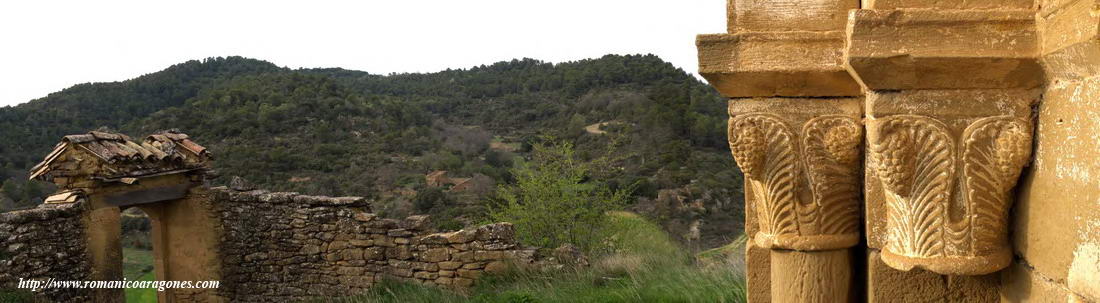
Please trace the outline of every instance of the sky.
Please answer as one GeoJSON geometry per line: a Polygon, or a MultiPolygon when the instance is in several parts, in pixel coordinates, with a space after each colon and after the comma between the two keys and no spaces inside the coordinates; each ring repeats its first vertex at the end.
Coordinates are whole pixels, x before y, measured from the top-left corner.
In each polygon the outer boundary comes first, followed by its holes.
{"type": "Polygon", "coordinates": [[[402,0],[318,1],[52,1],[5,1],[0,4],[0,106],[20,104],[80,83],[121,81],[154,72],[185,61],[210,57],[235,55],[264,60],[290,68],[338,67],[380,74],[436,71],[471,67],[516,58],[533,58],[556,63],[613,54],[654,54],[691,73],[698,71],[694,35],[702,33],[717,33],[725,31],[725,0],[402,0]]]}

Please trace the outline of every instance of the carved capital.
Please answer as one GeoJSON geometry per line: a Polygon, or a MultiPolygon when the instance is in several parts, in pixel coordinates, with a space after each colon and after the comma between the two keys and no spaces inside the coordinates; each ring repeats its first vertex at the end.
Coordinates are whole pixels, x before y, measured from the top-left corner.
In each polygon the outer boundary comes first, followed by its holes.
{"type": "Polygon", "coordinates": [[[1008,240],[1008,211],[1012,203],[1011,192],[1030,154],[1032,133],[1029,121],[1013,116],[995,116],[976,119],[965,126],[961,136],[955,136],[945,122],[928,116],[901,114],[868,121],[869,135],[869,170],[881,183],[885,198],[887,216],[885,249],[882,253],[883,261],[892,267],[903,270],[920,267],[942,274],[971,275],[991,273],[1007,266],[1013,257],[1008,240]]]}
{"type": "Polygon", "coordinates": [[[820,114],[805,120],[794,119],[766,112],[751,112],[739,114],[732,110],[729,125],[729,143],[733,156],[745,174],[748,197],[754,212],[746,215],[754,216],[759,231],[754,238],[759,247],[810,251],[840,249],[856,245],[860,238],[859,181],[861,148],[863,132],[861,122],[853,115],[837,114],[820,114]]]}

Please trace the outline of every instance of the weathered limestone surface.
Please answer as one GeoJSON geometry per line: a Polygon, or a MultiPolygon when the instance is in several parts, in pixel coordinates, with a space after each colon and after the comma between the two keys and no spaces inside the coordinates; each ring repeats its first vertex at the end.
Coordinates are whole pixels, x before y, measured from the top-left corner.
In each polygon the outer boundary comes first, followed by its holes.
{"type": "Polygon", "coordinates": [[[837,97],[866,95],[862,120],[865,126],[863,190],[866,200],[867,261],[866,265],[866,300],[873,302],[1100,302],[1100,164],[1100,43],[1100,0],[861,0],[859,7],[844,1],[773,1],[729,0],[727,34],[699,36],[700,72],[724,95],[731,98],[730,142],[734,156],[746,175],[747,229],[751,243],[746,251],[750,301],[812,301],[820,293],[815,268],[828,267],[829,261],[810,261],[819,237],[802,223],[807,211],[819,202],[805,203],[815,193],[799,192],[815,179],[792,181],[808,167],[781,155],[803,153],[794,158],[813,160],[804,149],[789,147],[806,136],[796,130],[807,121],[798,114],[820,115],[811,108],[778,101],[787,97],[837,97]],[[839,60],[864,91],[857,93],[837,73],[833,60],[839,60]],[[837,13],[848,9],[843,42],[832,38],[839,29],[837,13]],[[842,44],[844,51],[837,57],[834,47],[842,44]],[[762,269],[771,272],[767,279],[761,278],[762,269]]]}
{"type": "Polygon", "coordinates": [[[846,22],[846,11],[859,8],[859,0],[815,0],[811,1],[799,0],[771,0],[767,1],[753,0],[727,0],[729,4],[729,24],[728,32],[735,33],[744,31],[749,32],[823,31],[834,31],[843,27],[846,22]]]}
{"type": "MultiPolygon", "coordinates": [[[[0,290],[15,290],[21,278],[43,281],[51,279],[66,281],[91,280],[91,259],[88,253],[84,231],[87,223],[86,202],[82,200],[74,203],[64,204],[43,204],[36,208],[4,213],[0,213],[0,290]]],[[[66,289],[52,288],[37,291],[34,295],[35,299],[53,302],[73,302],[92,301],[93,293],[92,289],[66,289]]],[[[21,291],[30,292],[29,288],[21,291]]]]}
{"type": "Polygon", "coordinates": [[[859,87],[845,70],[841,59],[844,45],[844,35],[842,31],[820,32],[748,32],[729,34],[700,35],[697,40],[700,63],[700,72],[724,97],[814,96],[857,96],[861,93],[859,87]]]}
{"type": "Polygon", "coordinates": [[[775,302],[843,302],[853,297],[850,293],[852,276],[849,250],[804,251],[772,250],[771,261],[779,267],[790,269],[782,271],[773,271],[770,278],[775,285],[794,286],[775,293],[772,298],[775,302]]]}
{"type": "Polygon", "coordinates": [[[1002,291],[1002,298],[1011,301],[1039,298],[1050,298],[1049,302],[1100,302],[1100,184],[1097,180],[1100,175],[1100,96],[1100,47],[1097,43],[1100,17],[1096,12],[1098,2],[1094,0],[1042,0],[1037,23],[1042,34],[1042,62],[1047,75],[1045,91],[1038,112],[1034,161],[1025,174],[1014,215],[1012,240],[1019,256],[1012,268],[1004,273],[1006,284],[1002,291]]]}
{"type": "Polygon", "coordinates": [[[1036,32],[1034,12],[1030,10],[895,10],[861,9],[851,11],[847,32],[848,37],[847,60],[852,71],[868,90],[1018,88],[1033,88],[1042,85],[1042,70],[1038,62],[1038,36],[1036,32]]]}
{"type": "Polygon", "coordinates": [[[977,276],[946,276],[920,269],[914,269],[910,271],[898,271],[883,262],[878,250],[869,248],[867,262],[867,277],[868,281],[867,302],[997,302],[1000,283],[999,273],[977,276]]]}
{"type": "Polygon", "coordinates": [[[855,299],[850,248],[860,244],[860,156],[863,139],[861,88],[844,66],[844,27],[847,10],[858,8],[858,0],[773,1],[728,0],[728,25],[726,34],[699,35],[697,39],[701,75],[724,96],[729,97],[729,142],[733,157],[745,175],[746,233],[749,237],[746,249],[746,276],[749,302],[843,302],[855,299]]]}

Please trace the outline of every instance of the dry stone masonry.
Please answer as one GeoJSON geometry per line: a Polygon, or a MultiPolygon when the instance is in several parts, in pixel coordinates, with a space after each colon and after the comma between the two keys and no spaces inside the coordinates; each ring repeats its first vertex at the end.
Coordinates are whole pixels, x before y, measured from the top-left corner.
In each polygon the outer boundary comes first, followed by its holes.
{"type": "Polygon", "coordinates": [[[120,215],[123,208],[138,207],[150,216],[156,281],[221,281],[218,289],[170,289],[157,293],[160,302],[254,302],[299,301],[359,295],[381,280],[392,279],[461,290],[473,286],[482,275],[504,272],[514,267],[544,268],[557,265],[552,257],[539,257],[536,249],[518,246],[512,224],[498,223],[447,233],[434,233],[427,216],[415,216],[400,220],[380,218],[370,212],[369,201],[359,197],[328,197],[258,190],[240,178],[234,178],[227,187],[210,188],[204,184],[212,154],[180,132],[170,131],[147,136],[141,144],[124,135],[100,132],[67,136],[32,172],[32,177],[56,183],[60,190],[37,208],[0,214],[0,294],[26,296],[45,301],[122,302],[123,289],[52,289],[32,294],[16,289],[20,279],[47,279],[79,281],[121,281],[122,277],[120,234],[120,215]]]}
{"type": "Polygon", "coordinates": [[[728,0],[728,33],[698,36],[700,73],[729,100],[731,153],[746,176],[746,229],[751,239],[746,254],[749,302],[1021,302],[1100,302],[1100,154],[1100,90],[1094,81],[1100,70],[1100,18],[1097,0],[864,0],[778,1],[728,0]],[[850,262],[845,254],[826,253],[854,246],[864,261],[850,262]],[[850,227],[862,218],[863,228],[850,227]]]}
{"type": "MultiPolygon", "coordinates": [[[[85,215],[86,205],[85,201],[76,201],[72,203],[58,204],[48,203],[32,209],[0,213],[0,289],[6,289],[10,292],[17,291],[21,293],[10,295],[22,298],[30,295],[30,289],[15,290],[15,286],[22,280],[31,279],[41,281],[52,278],[59,280],[90,280],[92,268],[83,232],[88,221],[85,215]]],[[[45,289],[37,293],[37,298],[59,302],[72,302],[89,301],[92,297],[91,291],[86,289],[45,289]]]]}
{"type": "Polygon", "coordinates": [[[511,266],[533,264],[537,250],[530,248],[522,248],[516,244],[514,227],[506,223],[492,224],[449,233],[431,233],[429,218],[425,216],[414,216],[401,220],[379,218],[370,212],[367,200],[357,197],[325,197],[259,190],[241,191],[221,187],[211,189],[214,203],[219,214],[223,231],[219,249],[224,262],[221,266],[224,286],[221,295],[234,301],[279,301],[302,300],[324,296],[350,296],[362,293],[375,283],[384,279],[404,280],[453,288],[465,288],[473,285],[475,280],[487,272],[503,272],[511,266]]]}

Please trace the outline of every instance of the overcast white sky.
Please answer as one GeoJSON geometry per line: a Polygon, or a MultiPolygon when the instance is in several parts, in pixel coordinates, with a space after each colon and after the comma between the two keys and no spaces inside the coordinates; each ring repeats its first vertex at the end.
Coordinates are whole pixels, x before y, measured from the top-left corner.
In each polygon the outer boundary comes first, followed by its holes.
{"type": "Polygon", "coordinates": [[[381,74],[396,72],[432,72],[450,68],[461,68],[524,57],[559,62],[617,54],[652,53],[688,71],[695,72],[697,62],[694,41],[695,34],[725,31],[725,0],[404,0],[332,1],[141,1],[4,1],[0,6],[0,106],[23,103],[79,83],[119,81],[158,71],[178,62],[208,57],[237,55],[265,60],[287,67],[339,67],[381,74]]]}

